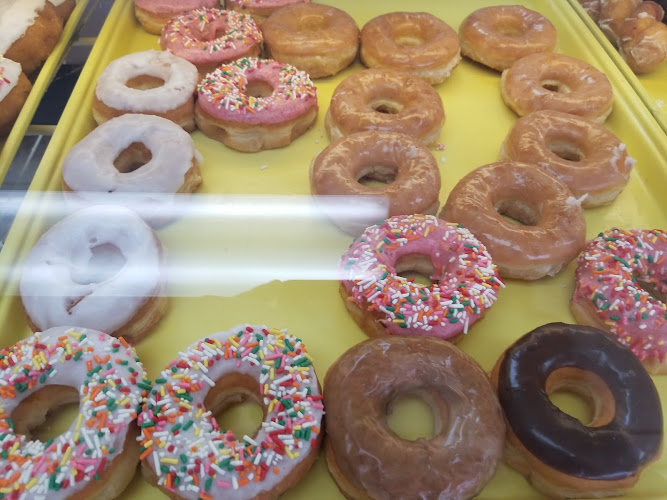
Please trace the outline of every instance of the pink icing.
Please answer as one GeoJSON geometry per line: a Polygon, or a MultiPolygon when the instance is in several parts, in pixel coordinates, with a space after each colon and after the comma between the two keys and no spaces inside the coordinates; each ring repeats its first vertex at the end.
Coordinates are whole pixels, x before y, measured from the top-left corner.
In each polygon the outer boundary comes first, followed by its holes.
{"type": "Polygon", "coordinates": [[[227,4],[236,8],[265,8],[280,7],[291,4],[298,3],[309,3],[311,0],[227,0],[227,4]]]}
{"type": "Polygon", "coordinates": [[[207,113],[221,120],[247,124],[280,123],[291,120],[304,114],[313,108],[317,109],[316,88],[306,73],[286,64],[266,59],[244,58],[222,66],[202,79],[198,88],[199,99],[198,104],[207,113]],[[265,97],[254,97],[246,94],[247,83],[261,81],[273,88],[273,93],[265,97]]]}
{"type": "Polygon", "coordinates": [[[162,13],[164,12],[169,13],[176,13],[184,11],[206,7],[216,7],[220,5],[219,0],[135,0],[134,3],[138,7],[149,12],[162,13]]]}
{"type": "Polygon", "coordinates": [[[504,286],[485,247],[466,228],[426,215],[394,216],[369,228],[354,242],[343,256],[340,265],[341,281],[354,301],[362,310],[375,311],[384,315],[381,321],[390,335],[427,335],[447,339],[467,331],[496,300],[498,287],[504,286]],[[424,286],[397,275],[395,266],[399,257],[420,254],[430,257],[435,274],[432,286],[424,286]]]}
{"type": "Polygon", "coordinates": [[[227,11],[216,9],[203,8],[191,11],[168,22],[162,32],[160,43],[162,48],[197,65],[231,61],[249,54],[261,44],[263,39],[260,31],[256,24],[250,16],[233,11],[227,11]]]}

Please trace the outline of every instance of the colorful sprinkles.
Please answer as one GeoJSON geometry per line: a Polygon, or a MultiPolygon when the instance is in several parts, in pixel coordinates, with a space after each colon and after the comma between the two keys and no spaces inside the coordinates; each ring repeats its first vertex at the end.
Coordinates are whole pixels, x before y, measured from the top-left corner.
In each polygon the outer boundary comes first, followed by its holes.
{"type": "Polygon", "coordinates": [[[424,334],[447,339],[467,331],[497,299],[497,289],[504,286],[485,247],[465,228],[428,215],[394,216],[367,229],[351,246],[342,258],[340,266],[342,274],[341,282],[350,295],[349,300],[376,316],[390,334],[424,334]],[[430,255],[438,280],[430,286],[421,285],[396,274],[395,264],[400,257],[413,254],[430,255]]]}
{"type": "Polygon", "coordinates": [[[604,323],[620,342],[629,347],[641,361],[656,357],[661,363],[665,362],[667,331],[667,304],[645,289],[647,285],[663,298],[667,292],[667,264],[665,253],[667,246],[667,233],[660,230],[619,229],[613,228],[607,232],[601,233],[588,243],[584,252],[577,261],[576,284],[573,301],[592,305],[600,321],[604,323]]]}
{"type": "Polygon", "coordinates": [[[261,491],[271,489],[318,445],[324,411],[317,380],[311,359],[301,341],[283,331],[259,326],[242,325],[226,332],[218,333],[198,341],[184,351],[162,371],[139,416],[141,431],[141,457],[158,475],[158,485],[185,498],[204,499],[228,497],[230,490],[238,490],[234,498],[253,498],[261,491]],[[240,373],[256,378],[266,416],[256,436],[244,436],[239,440],[232,432],[220,429],[214,417],[204,406],[204,400],[210,388],[227,375],[240,373]]]}
{"type": "Polygon", "coordinates": [[[145,395],[151,386],[133,349],[122,339],[116,339],[98,331],[75,328],[56,327],[42,332],[0,351],[0,468],[2,472],[0,483],[0,497],[16,499],[29,498],[59,498],[68,497],[98,478],[122,451],[129,425],[136,419],[145,395]],[[25,398],[36,391],[55,384],[70,385],[78,390],[80,400],[78,416],[66,432],[46,443],[15,433],[11,414],[25,398]]]}
{"type": "Polygon", "coordinates": [[[243,58],[230,63],[222,65],[203,79],[198,86],[199,97],[208,100],[217,108],[235,111],[242,114],[259,112],[276,108],[297,100],[314,100],[316,105],[316,88],[308,75],[292,66],[269,59],[243,58]],[[265,81],[270,84],[274,84],[273,93],[265,97],[257,97],[247,94],[246,89],[249,81],[254,79],[265,81]]]}

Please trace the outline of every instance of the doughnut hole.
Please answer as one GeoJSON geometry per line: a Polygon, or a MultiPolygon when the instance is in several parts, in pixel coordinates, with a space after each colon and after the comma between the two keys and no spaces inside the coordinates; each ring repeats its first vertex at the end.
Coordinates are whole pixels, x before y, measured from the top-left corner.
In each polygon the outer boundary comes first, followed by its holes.
{"type": "Polygon", "coordinates": [[[205,24],[201,30],[196,27],[191,28],[193,33],[193,38],[210,42],[226,36],[229,32],[229,27],[225,21],[221,18],[220,18],[212,22],[205,24]]]}
{"type": "Polygon", "coordinates": [[[250,376],[236,373],[231,375],[225,376],[217,381],[214,387],[209,390],[204,400],[204,407],[210,411],[217,422],[220,429],[232,431],[237,438],[247,435],[253,437],[257,434],[266,415],[267,409],[262,403],[257,380],[250,376]]]}
{"type": "Polygon", "coordinates": [[[158,88],[164,85],[165,81],[161,78],[149,75],[140,75],[130,79],[125,82],[125,86],[132,89],[139,90],[148,90],[158,88]]]}
{"type": "Polygon", "coordinates": [[[36,391],[21,401],[11,414],[15,432],[28,438],[44,442],[57,437],[66,432],[77,416],[79,407],[79,393],[74,387],[53,384],[36,391]]]}
{"type": "Polygon", "coordinates": [[[577,144],[568,142],[550,142],[546,144],[550,151],[560,158],[568,161],[577,162],[584,160],[585,156],[581,148],[577,144]]]}
{"type": "Polygon", "coordinates": [[[421,389],[399,394],[388,403],[386,410],[386,419],[387,425],[392,432],[402,439],[410,441],[415,441],[419,439],[431,439],[440,433],[443,427],[441,415],[447,412],[440,411],[438,402],[430,395],[421,389]]]}
{"type": "Polygon", "coordinates": [[[380,188],[394,182],[398,173],[398,167],[395,165],[372,165],[368,166],[364,166],[357,175],[357,182],[365,186],[373,188],[376,187],[380,188]]]}
{"type": "Polygon", "coordinates": [[[503,36],[514,37],[520,37],[524,35],[527,30],[525,24],[522,19],[514,16],[500,16],[495,20],[494,29],[503,36]]]}
{"type": "Polygon", "coordinates": [[[660,288],[660,284],[649,277],[640,273],[634,272],[633,275],[635,282],[640,288],[646,292],[652,297],[660,302],[667,303],[667,285],[663,285],[660,288]]]}
{"type": "Polygon", "coordinates": [[[424,35],[416,24],[407,24],[407,23],[395,27],[392,34],[393,41],[396,45],[408,47],[413,46],[418,46],[424,44],[425,40],[424,35]]]}
{"type": "Polygon", "coordinates": [[[120,152],[113,162],[115,168],[121,173],[127,173],[132,172],[140,168],[149,162],[152,158],[152,153],[142,142],[134,142],[120,152]]]}
{"type": "Polygon", "coordinates": [[[304,16],[299,20],[298,27],[298,31],[303,32],[316,32],[324,30],[328,28],[329,24],[324,16],[320,15],[313,14],[304,16]]]}
{"type": "Polygon", "coordinates": [[[615,400],[608,386],[601,377],[593,372],[574,367],[562,367],[551,372],[547,378],[545,385],[545,389],[552,403],[565,413],[577,419],[583,424],[590,427],[597,427],[607,425],[613,420],[615,413],[615,400]]]}
{"type": "Polygon", "coordinates": [[[533,226],[537,225],[540,219],[540,213],[535,207],[521,200],[513,199],[508,199],[504,200],[501,200],[495,203],[495,210],[505,219],[513,223],[518,225],[533,226]]]}
{"type": "MultiPolygon", "coordinates": [[[[126,263],[126,259],[118,247],[110,243],[105,243],[96,245],[97,240],[93,239],[90,243],[94,245],[90,248],[91,256],[85,266],[73,266],[70,270],[70,276],[73,282],[82,285],[87,285],[93,283],[100,283],[109,279],[115,275],[123,268],[126,263]]],[[[68,310],[72,308],[79,300],[74,299],[69,305],[68,310]]]]}
{"type": "Polygon", "coordinates": [[[273,86],[267,82],[263,80],[257,79],[249,80],[246,85],[245,91],[248,96],[258,98],[263,98],[268,97],[273,94],[274,90],[273,86]]]}
{"type": "Polygon", "coordinates": [[[546,79],[540,82],[541,87],[549,91],[559,93],[572,93],[572,88],[568,85],[560,80],[554,79],[546,79]]]}
{"type": "Polygon", "coordinates": [[[438,281],[439,277],[430,257],[424,254],[407,254],[398,258],[395,264],[395,271],[397,275],[421,285],[430,286],[438,281]]]}
{"type": "Polygon", "coordinates": [[[379,98],[369,103],[371,109],[379,113],[388,114],[399,114],[403,109],[403,105],[395,100],[379,98]]]}

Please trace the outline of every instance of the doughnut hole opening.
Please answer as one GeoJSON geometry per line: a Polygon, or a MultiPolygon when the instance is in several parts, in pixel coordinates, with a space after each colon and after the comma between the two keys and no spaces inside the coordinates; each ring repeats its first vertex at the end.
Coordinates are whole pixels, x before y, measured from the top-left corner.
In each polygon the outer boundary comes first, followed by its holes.
{"type": "Polygon", "coordinates": [[[387,427],[402,440],[414,441],[421,439],[431,439],[440,433],[443,426],[441,412],[437,411],[437,405],[433,398],[424,391],[418,390],[399,394],[388,403],[386,410],[387,427]]]}
{"type": "Polygon", "coordinates": [[[377,187],[380,188],[385,186],[394,182],[398,173],[398,167],[394,165],[371,165],[369,166],[364,166],[357,175],[357,182],[365,186],[373,188],[377,187]]]}
{"type": "Polygon", "coordinates": [[[229,26],[221,19],[203,25],[203,29],[199,29],[198,27],[191,27],[193,34],[193,38],[210,42],[226,36],[229,32],[229,26]]]}
{"type": "Polygon", "coordinates": [[[552,403],[563,412],[575,418],[585,425],[591,427],[597,427],[605,425],[611,422],[615,414],[615,400],[608,386],[601,377],[593,372],[574,367],[565,367],[557,369],[550,373],[546,380],[545,389],[552,403]]]}
{"type": "Polygon", "coordinates": [[[549,142],[547,145],[548,149],[557,156],[562,159],[573,162],[578,162],[584,160],[585,156],[578,144],[567,142],[549,142]]]}
{"type": "Polygon", "coordinates": [[[246,85],[245,92],[249,97],[262,98],[268,97],[273,94],[274,90],[273,86],[269,83],[263,80],[257,79],[253,80],[249,80],[246,85]]]}
{"type": "MultiPolygon", "coordinates": [[[[93,283],[100,283],[105,281],[116,275],[126,265],[126,258],[118,247],[110,243],[103,243],[98,245],[93,243],[95,245],[90,248],[91,257],[83,267],[79,266],[75,266],[71,267],[70,276],[73,282],[82,285],[87,285],[93,283]]],[[[72,308],[77,303],[69,304],[68,310],[72,308]]],[[[96,242],[97,240],[91,240],[96,242]]]]}
{"type": "Polygon", "coordinates": [[[113,162],[114,167],[121,173],[130,173],[140,168],[148,163],[152,158],[152,153],[143,143],[135,142],[120,152],[113,162]]]}
{"type": "Polygon", "coordinates": [[[505,219],[517,225],[532,226],[537,225],[540,219],[540,213],[535,207],[521,200],[511,199],[507,199],[505,200],[501,200],[495,203],[495,210],[505,219]]]}
{"type": "Polygon", "coordinates": [[[259,394],[257,380],[251,376],[239,374],[232,374],[224,377],[216,382],[215,386],[210,389],[204,400],[204,407],[212,413],[212,417],[216,419],[219,428],[223,430],[232,431],[237,438],[247,435],[253,437],[257,434],[266,415],[266,409],[259,394]]]}
{"type": "Polygon", "coordinates": [[[397,45],[406,47],[417,46],[424,44],[425,40],[424,34],[421,31],[418,26],[411,24],[403,24],[396,27],[393,31],[392,36],[393,42],[397,45]]]}
{"type": "Polygon", "coordinates": [[[420,254],[408,254],[398,258],[395,264],[396,274],[410,281],[427,287],[436,283],[439,278],[437,275],[435,267],[428,255],[420,254]]]}
{"type": "Polygon", "coordinates": [[[513,37],[518,37],[522,36],[527,32],[526,27],[522,19],[512,16],[501,16],[496,19],[494,25],[495,31],[504,36],[513,37]]]}
{"type": "Polygon", "coordinates": [[[11,414],[15,432],[33,440],[44,442],[62,435],[74,422],[79,410],[79,395],[77,390],[73,387],[61,385],[48,385],[34,392],[21,402],[11,414]]]}
{"type": "Polygon", "coordinates": [[[298,31],[305,32],[317,32],[328,28],[329,24],[324,16],[320,15],[313,14],[304,16],[299,20],[298,27],[298,31]]]}
{"type": "Polygon", "coordinates": [[[633,272],[633,277],[636,283],[640,288],[648,293],[652,297],[660,302],[667,303],[667,285],[662,285],[662,287],[656,282],[647,276],[636,272],[633,272]]]}
{"type": "Polygon", "coordinates": [[[371,109],[379,113],[388,114],[399,114],[403,109],[403,105],[396,101],[388,99],[380,99],[373,100],[370,104],[371,109]]]}
{"type": "Polygon", "coordinates": [[[540,82],[540,86],[545,89],[552,92],[561,93],[572,93],[572,88],[565,83],[559,80],[553,79],[547,79],[540,82]]]}
{"type": "Polygon", "coordinates": [[[161,79],[161,78],[149,75],[140,75],[135,77],[134,77],[125,82],[125,86],[137,90],[148,90],[157,88],[161,87],[165,84],[165,80],[161,79]]]}

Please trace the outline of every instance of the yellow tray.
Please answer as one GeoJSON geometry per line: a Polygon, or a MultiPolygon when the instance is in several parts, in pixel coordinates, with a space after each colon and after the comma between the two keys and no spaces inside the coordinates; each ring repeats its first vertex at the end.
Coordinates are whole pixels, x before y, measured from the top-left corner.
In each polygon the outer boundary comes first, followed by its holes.
{"type": "Polygon", "coordinates": [[[76,28],[89,0],[78,0],[77,5],[72,13],[65,26],[58,42],[40,70],[29,95],[9,135],[5,138],[0,140],[0,183],[3,181],[41,100],[60,65],[64,56],[72,41],[76,28]]]}
{"type": "MultiPolygon", "coordinates": [[[[287,148],[253,154],[237,153],[195,131],[193,137],[204,158],[202,169],[204,180],[192,212],[158,233],[168,250],[170,309],[158,328],[136,348],[152,379],[179,351],[202,336],[246,322],[286,328],[305,340],[321,378],[343,351],[365,338],[348,314],[339,296],[335,276],[338,259],[352,240],[318,215],[310,197],[308,170],[311,159],[329,143],[322,122],[336,84],[362,67],[357,63],[339,75],[317,81],[320,109],[317,125],[287,148]]],[[[68,149],[95,127],[90,108],[97,77],[111,60],[128,53],[157,47],[157,37],[143,32],[135,21],[130,0],[117,0],[69,101],[0,255],[1,292],[0,315],[7,326],[2,330],[0,344],[7,345],[29,335],[16,287],[22,261],[40,235],[61,215],[61,166],[68,149]]],[[[667,178],[662,159],[667,157],[667,139],[623,76],[576,13],[564,2],[534,0],[521,3],[545,14],[555,25],[559,34],[558,51],[587,60],[610,76],[617,101],[606,125],[624,141],[637,162],[628,187],[611,206],[586,211],[588,238],[612,226],[667,228],[667,207],[662,199],[667,178]]],[[[496,161],[502,140],[517,118],[501,100],[498,73],[465,60],[438,89],[448,116],[439,141],[447,148],[433,151],[442,173],[441,205],[459,179],[477,166],[496,161]]],[[[488,369],[513,340],[538,325],[555,321],[573,322],[568,306],[573,289],[573,263],[556,277],[532,282],[509,281],[498,302],[458,345],[488,369]]],[[[503,465],[478,498],[537,498],[537,494],[518,473],[503,465]]],[[[284,499],[342,498],[328,474],[321,455],[311,472],[284,499]]],[[[455,28],[475,8],[502,3],[497,1],[439,2],[416,0],[409,5],[410,10],[432,12],[455,28]]],[[[647,469],[629,497],[658,498],[667,495],[667,454],[647,469]]],[[[332,3],[350,13],[360,26],[381,13],[406,9],[405,1],[365,2],[342,0],[332,3]]],[[[145,483],[138,474],[124,496],[132,498],[162,498],[162,494],[145,483]]],[[[663,413],[667,416],[667,377],[654,378],[663,401],[663,413]]]]}
{"type": "Polygon", "coordinates": [[[616,64],[621,72],[629,82],[663,129],[667,134],[667,62],[664,62],[654,70],[648,73],[636,75],[622,58],[616,48],[606,37],[593,20],[584,10],[576,0],[568,0],[571,5],[577,12],[598,41],[616,64]]]}

